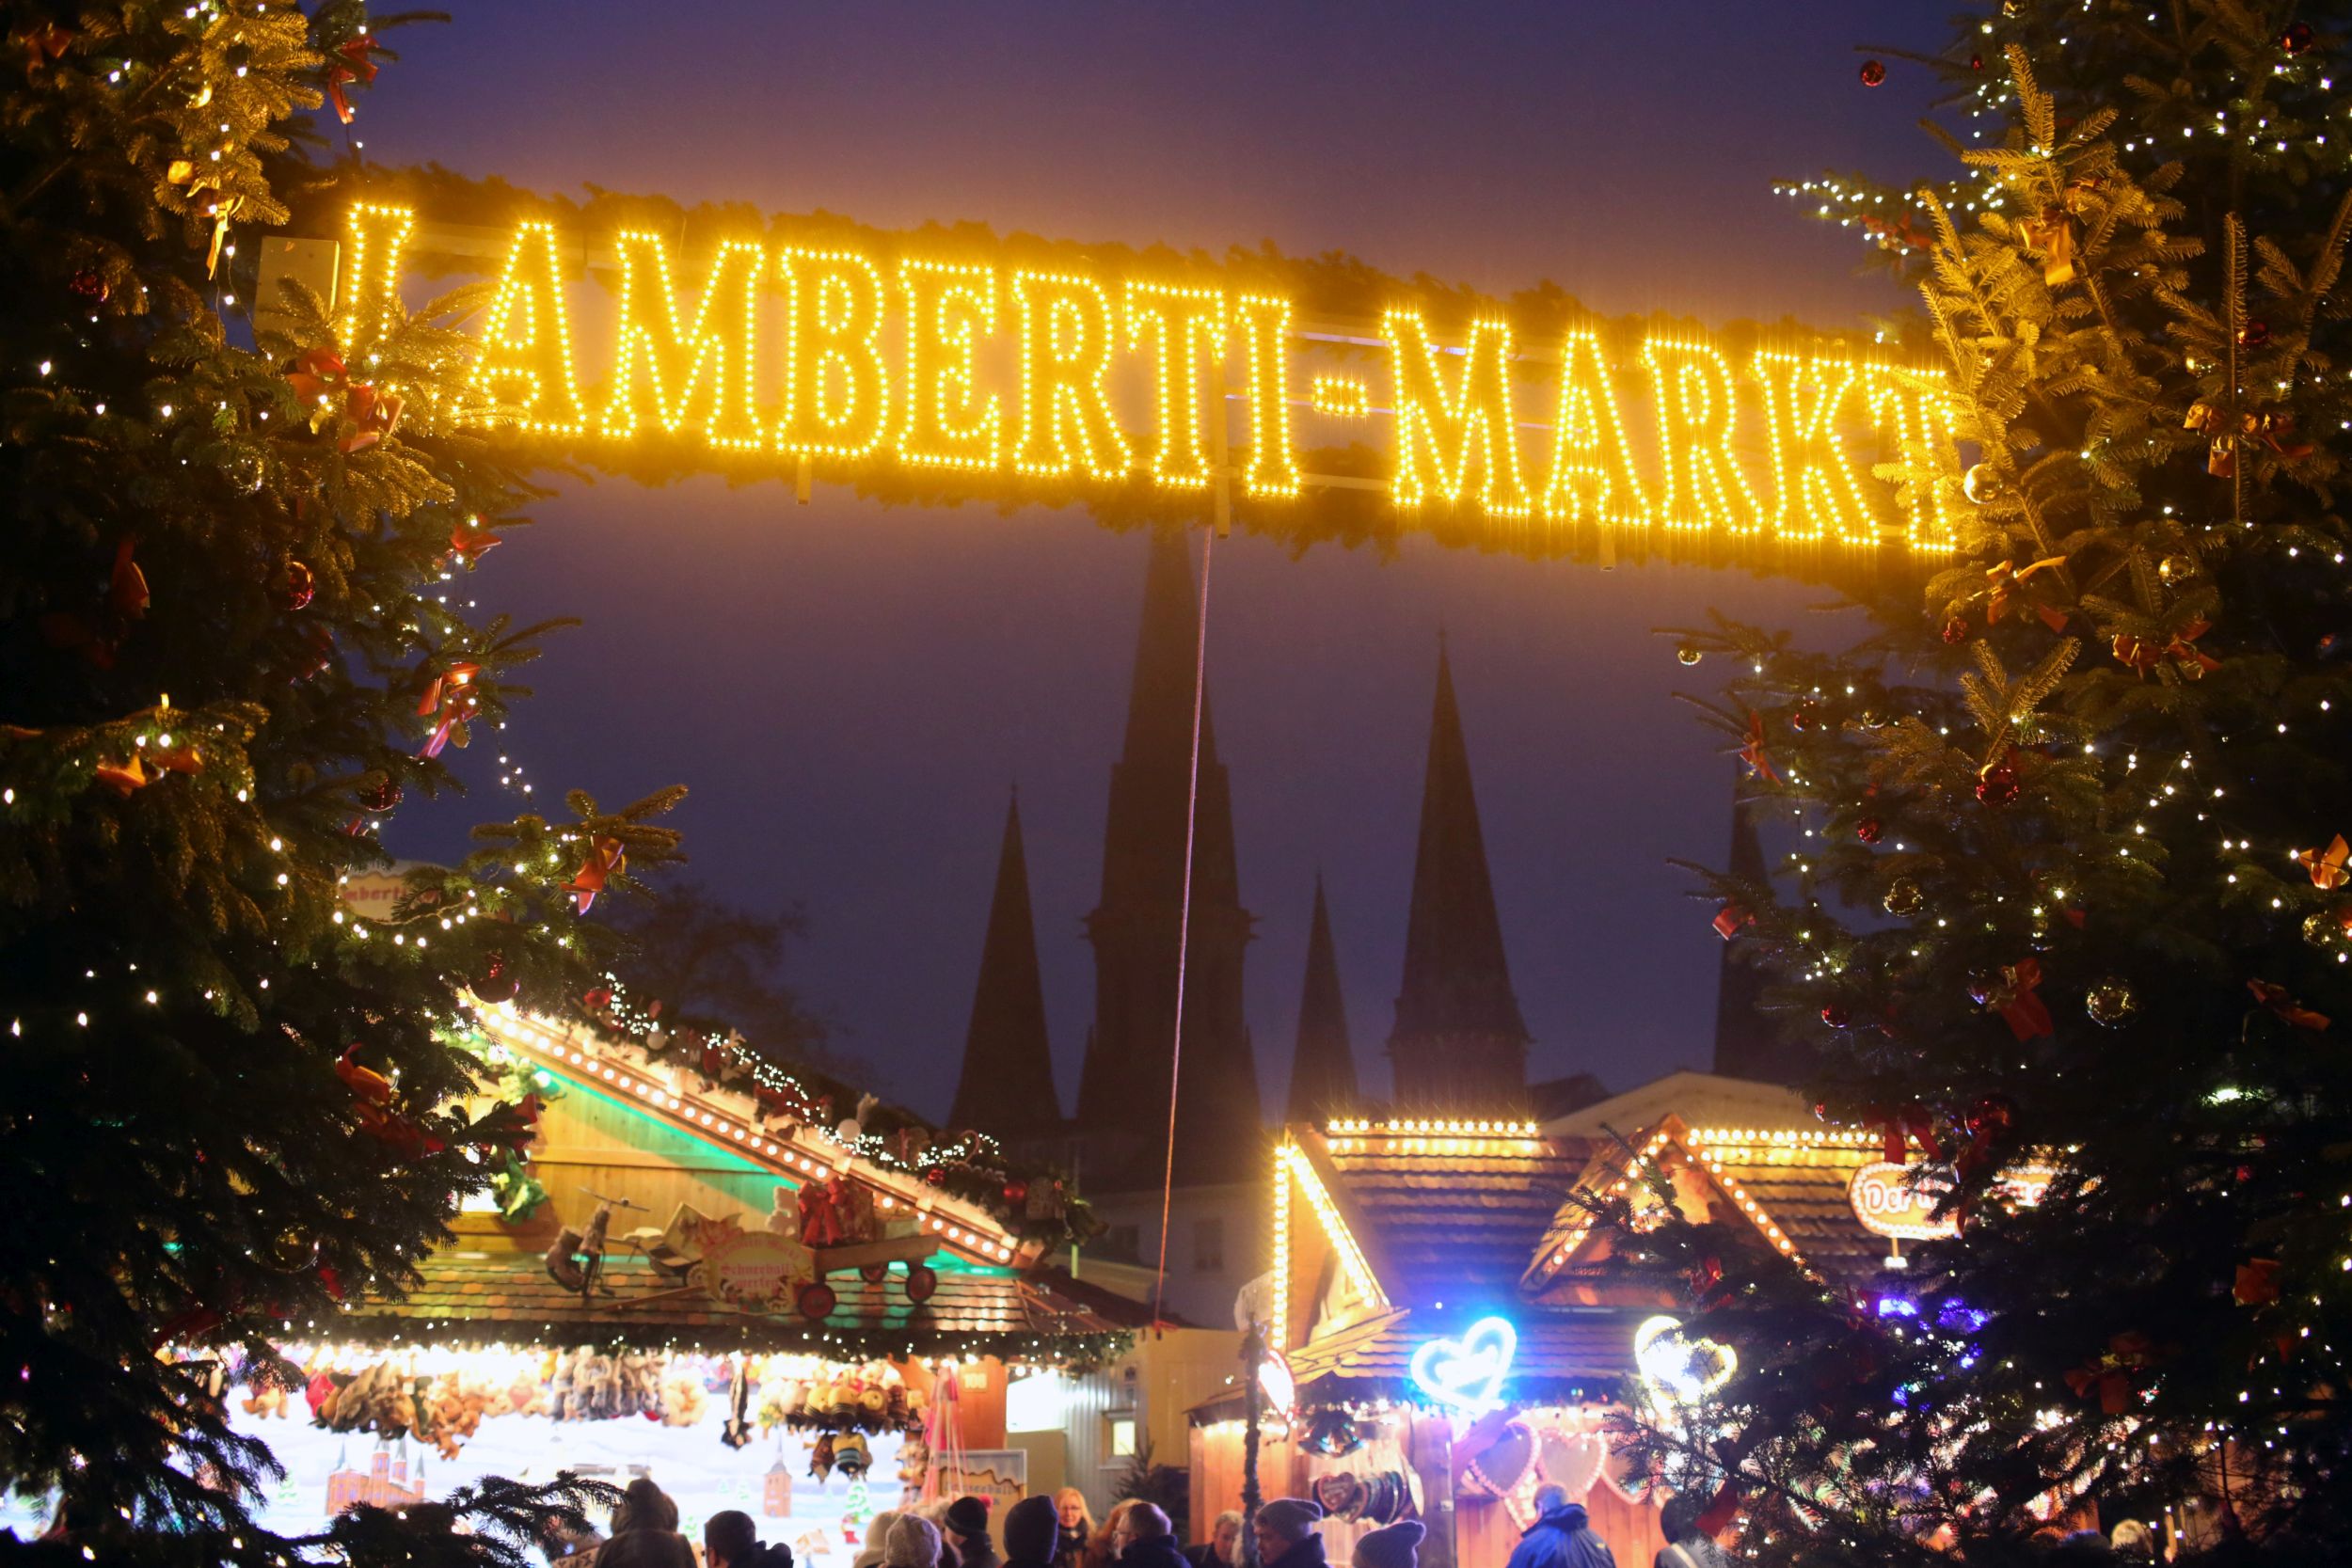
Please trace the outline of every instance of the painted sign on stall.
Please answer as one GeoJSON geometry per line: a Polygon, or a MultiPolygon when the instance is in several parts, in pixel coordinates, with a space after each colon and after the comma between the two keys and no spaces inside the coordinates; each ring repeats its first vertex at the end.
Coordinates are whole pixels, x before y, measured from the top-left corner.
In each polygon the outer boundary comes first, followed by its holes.
{"type": "MultiPolygon", "coordinates": [[[[1949,1216],[1937,1217],[1934,1212],[1950,1188],[1949,1172],[1931,1166],[1910,1166],[1880,1161],[1855,1171],[1849,1187],[1849,1200],[1859,1222],[1869,1231],[1893,1239],[1925,1241],[1957,1236],[1957,1222],[1949,1216]]],[[[2053,1173],[2044,1166],[2017,1166],[2004,1172],[1994,1180],[1994,1194],[2004,1202],[2027,1208],[2041,1203],[2053,1173]]]]}

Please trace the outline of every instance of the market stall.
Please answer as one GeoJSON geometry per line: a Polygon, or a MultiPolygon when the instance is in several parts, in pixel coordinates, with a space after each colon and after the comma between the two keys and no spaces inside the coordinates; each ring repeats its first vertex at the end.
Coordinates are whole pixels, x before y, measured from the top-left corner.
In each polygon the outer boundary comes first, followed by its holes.
{"type": "MultiPolygon", "coordinates": [[[[677,1499],[687,1530],[722,1508],[752,1513],[804,1563],[846,1565],[874,1512],[937,1494],[1023,1495],[1022,1454],[1006,1449],[1005,1390],[1014,1375],[1094,1367],[1119,1354],[1148,1313],[1040,1261],[1051,1244],[1069,1241],[1071,1201],[1051,1173],[1010,1166],[983,1139],[885,1121],[869,1100],[839,1118],[801,1085],[745,1062],[732,1042],[554,1022],[484,1005],[469,1040],[507,1099],[527,1095],[537,1123],[488,1197],[455,1217],[452,1241],[421,1261],[404,1293],[355,1290],[334,1321],[287,1322],[279,1349],[300,1374],[289,1386],[259,1364],[225,1363],[221,1389],[235,1429],[264,1439],[286,1471],[262,1510],[270,1528],[301,1532],[357,1501],[399,1505],[493,1475],[541,1481],[565,1469],[621,1482],[647,1474],[677,1499]]],[[[36,1501],[13,1502],[0,1524],[37,1525],[36,1501]]]]}
{"type": "MultiPolygon", "coordinates": [[[[1401,1516],[1420,1517],[1429,1529],[1421,1558],[1436,1568],[1499,1568],[1534,1514],[1536,1489],[1557,1483],[1582,1505],[1621,1562],[1645,1561],[1663,1544],[1657,1520],[1665,1491],[1611,1449],[1609,1417],[1638,1398],[1696,1390],[1722,1369],[1675,1336],[1677,1300],[1613,1266],[1613,1235],[1595,1228],[1581,1196],[1641,1195],[1661,1174],[1677,1208],[1692,1218],[1738,1216],[1792,1261],[1859,1291],[1899,1281],[1901,1238],[1936,1229],[1908,1185],[1888,1180],[1880,1138],[1811,1127],[1697,1129],[1668,1112],[1631,1136],[1549,1134],[1532,1123],[1488,1119],[1348,1119],[1288,1129],[1277,1152],[1268,1336],[1289,1375],[1259,1459],[1264,1495],[1311,1495],[1325,1504],[1327,1546],[1338,1561],[1362,1532],[1401,1516]]],[[[1195,1409],[1194,1528],[1240,1495],[1244,1432],[1240,1394],[1232,1391],[1195,1409]]]]}

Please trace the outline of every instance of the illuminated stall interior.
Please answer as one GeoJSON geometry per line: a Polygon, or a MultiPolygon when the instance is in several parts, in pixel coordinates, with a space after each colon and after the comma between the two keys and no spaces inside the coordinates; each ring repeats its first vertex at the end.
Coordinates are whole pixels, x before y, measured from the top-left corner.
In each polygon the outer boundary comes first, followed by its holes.
{"type": "MultiPolygon", "coordinates": [[[[1275,1156],[1270,1343],[1283,1352],[1296,1393],[1288,1414],[1269,1420],[1260,1464],[1265,1496],[1313,1496],[1326,1505],[1327,1549],[1338,1562],[1364,1531],[1410,1513],[1430,1528],[1421,1558],[1433,1568],[1499,1568],[1534,1515],[1534,1493],[1549,1481],[1582,1503],[1621,1562],[1647,1561],[1663,1544],[1656,1521],[1664,1495],[1611,1451],[1604,1418],[1661,1367],[1635,1353],[1683,1303],[1612,1266],[1610,1233],[1595,1231],[1571,1192],[1633,1194],[1651,1166],[1671,1180],[1677,1209],[1692,1219],[1738,1214],[1776,1249],[1813,1271],[1858,1287],[1901,1275],[1897,1225],[1929,1234],[1924,1209],[1888,1214],[1901,1185],[1885,1183],[1880,1139],[1814,1128],[1691,1128],[1670,1113],[1624,1142],[1604,1133],[1549,1132],[1532,1122],[1470,1119],[1341,1120],[1287,1129],[1275,1156]]],[[[1194,1529],[1240,1491],[1244,1402],[1232,1388],[1194,1410],[1194,1529]]]]}
{"type": "Polygon", "coordinates": [[[577,1468],[618,1482],[647,1473],[677,1497],[689,1530],[720,1508],[743,1508],[804,1562],[848,1564],[868,1517],[937,1479],[949,1490],[1021,1496],[1023,1456],[1007,1443],[1008,1383],[1052,1370],[1075,1374],[1122,1354],[1144,1311],[1040,1260],[1041,1252],[985,1209],[858,1152],[831,1130],[805,1125],[652,1054],[629,1037],[484,1007],[477,1044],[496,1068],[526,1073],[544,1101],[526,1168],[547,1196],[515,1218],[484,1202],[456,1215],[453,1242],[421,1261],[421,1282],[401,1300],[354,1299],[336,1322],[287,1323],[284,1348],[304,1370],[306,1387],[279,1392],[233,1375],[228,1400],[237,1427],[266,1439],[289,1470],[267,1507],[273,1526],[301,1528],[353,1501],[433,1497],[486,1473],[537,1478],[577,1468]],[[769,1223],[812,1182],[851,1183],[870,1200],[875,1242],[831,1254],[849,1262],[810,1280],[776,1269],[789,1226],[769,1223]],[[609,1208],[606,1243],[586,1289],[579,1281],[597,1210],[609,1208]]]}

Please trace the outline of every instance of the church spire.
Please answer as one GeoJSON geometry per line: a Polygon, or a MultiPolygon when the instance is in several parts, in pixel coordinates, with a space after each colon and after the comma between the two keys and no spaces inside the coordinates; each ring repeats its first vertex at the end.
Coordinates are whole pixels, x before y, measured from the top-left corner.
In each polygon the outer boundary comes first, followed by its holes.
{"type": "Polygon", "coordinates": [[[1323,881],[1318,873],[1287,1108],[1287,1119],[1294,1122],[1309,1121],[1353,1105],[1359,1098],[1357,1075],[1348,1032],[1323,881]]]}
{"type": "MultiPolygon", "coordinates": [[[[1086,923],[1096,959],[1096,1010],[1082,1073],[1078,1110],[1088,1180],[1099,1189],[1159,1183],[1166,1155],[1187,816],[1192,808],[1191,739],[1200,625],[1194,580],[1182,532],[1160,530],[1151,539],[1122,754],[1112,769],[1100,902],[1086,923]]],[[[1219,1180],[1235,1168],[1253,1168],[1261,1154],[1260,1101],[1242,995],[1243,959],[1252,919],[1240,904],[1229,784],[1205,701],[1202,708],[1176,1152],[1177,1177],[1219,1180]]]]}
{"type": "MultiPolygon", "coordinates": [[[[1745,960],[1741,943],[1724,942],[1720,958],[1718,1001],[1714,1038],[1713,1070],[1720,1075],[1762,1082],[1795,1084],[1804,1078],[1810,1065],[1803,1049],[1783,1044],[1772,1021],[1760,1008],[1765,981],[1762,973],[1745,960]]],[[[1760,884],[1768,881],[1768,871],[1752,812],[1740,800],[1735,778],[1728,874],[1741,880],[1760,884]]]]}
{"type": "Polygon", "coordinates": [[[1049,1136],[1060,1131],[1061,1119],[1054,1083],[1017,791],[1009,808],[960,1081],[949,1122],[957,1128],[975,1128],[1009,1141],[1049,1136]]]}
{"type": "Polygon", "coordinates": [[[1447,650],[1441,640],[1404,970],[1390,1048],[1399,1108],[1435,1101],[1502,1107],[1525,1096],[1525,1055],[1530,1039],[1511,986],[1447,650]]]}

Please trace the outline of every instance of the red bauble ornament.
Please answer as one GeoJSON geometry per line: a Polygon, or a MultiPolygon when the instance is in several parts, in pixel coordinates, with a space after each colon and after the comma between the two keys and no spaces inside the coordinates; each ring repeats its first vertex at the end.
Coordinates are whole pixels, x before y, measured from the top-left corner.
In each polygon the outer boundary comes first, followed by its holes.
{"type": "Polygon", "coordinates": [[[946,1173],[944,1166],[932,1166],[923,1172],[927,1183],[935,1187],[941,1187],[946,1184],[946,1173]]]}
{"type": "Polygon", "coordinates": [[[1883,836],[1883,824],[1879,819],[1872,817],[1859,820],[1855,828],[1856,836],[1863,843],[1872,845],[1879,843],[1883,836]]]}
{"type": "Polygon", "coordinates": [[[1817,1119],[1827,1123],[1831,1118],[1831,1111],[1827,1101],[1816,1101],[1811,1108],[1817,1119]]]}
{"type": "Polygon", "coordinates": [[[94,269],[86,268],[75,271],[70,279],[69,286],[75,294],[102,303],[109,297],[110,288],[103,275],[94,269]]]}
{"type": "Polygon", "coordinates": [[[312,600],[315,591],[315,579],[311,569],[300,561],[290,559],[285,563],[278,587],[278,601],[282,609],[290,612],[301,610],[312,600]]]}
{"type": "Polygon", "coordinates": [[[1963,618],[1955,617],[1947,621],[1941,629],[1942,640],[1948,644],[1956,645],[1965,641],[1969,631],[1968,624],[1963,618]]]}
{"type": "Polygon", "coordinates": [[[2019,779],[2015,768],[2005,761],[1991,765],[1980,772],[1976,787],[1976,796],[1980,802],[1990,806],[2004,806],[2014,801],[2020,792],[2019,779]]]}
{"type": "Polygon", "coordinates": [[[2297,21],[2286,27],[2280,36],[2279,44],[2282,52],[2290,57],[2299,55],[2309,50],[2314,40],[2313,28],[2307,23],[2297,21]]]}
{"type": "Polygon", "coordinates": [[[2269,337],[2269,329],[2265,321],[2255,317],[2247,321],[2238,330],[2236,337],[2240,346],[2248,348],[2259,348],[2266,344],[2269,337]]]}
{"type": "Polygon", "coordinates": [[[1810,730],[1818,724],[1818,714],[1814,704],[1806,703],[1800,705],[1790,712],[1790,721],[1792,728],[1800,732],[1810,730]]]}
{"type": "Polygon", "coordinates": [[[512,1001],[519,992],[519,979],[512,972],[502,952],[493,951],[485,955],[481,972],[474,981],[471,988],[475,994],[484,1001],[495,1004],[512,1001]]]}
{"type": "Polygon", "coordinates": [[[1998,1137],[2006,1133],[2013,1123],[2016,1108],[2013,1101],[2006,1095],[1995,1093],[1982,1096],[1971,1104],[1964,1115],[1963,1123],[1969,1133],[1977,1137],[1998,1137]]]}
{"type": "Polygon", "coordinates": [[[1851,1024],[1851,1014],[1844,1006],[1833,1003],[1822,1007],[1820,1012],[1823,1023],[1834,1029],[1845,1029],[1851,1024]]]}
{"type": "Polygon", "coordinates": [[[1981,54],[1972,54],[1969,62],[1969,69],[1973,71],[1981,71],[1984,68],[1984,61],[1981,54]]]}
{"type": "Polygon", "coordinates": [[[1028,1184],[1025,1180],[1015,1179],[1007,1181],[1003,1188],[1003,1197],[1009,1207],[1019,1208],[1025,1204],[1028,1194],[1028,1184]]]}
{"type": "Polygon", "coordinates": [[[373,814],[388,813],[400,803],[404,793],[401,785],[387,774],[373,775],[371,782],[361,786],[358,794],[358,802],[365,811],[373,814]]]}
{"type": "Polygon", "coordinates": [[[1859,79],[1866,87],[1875,87],[1883,84],[1886,76],[1886,69],[1880,60],[1871,59],[1864,62],[1859,71],[1859,79]]]}

